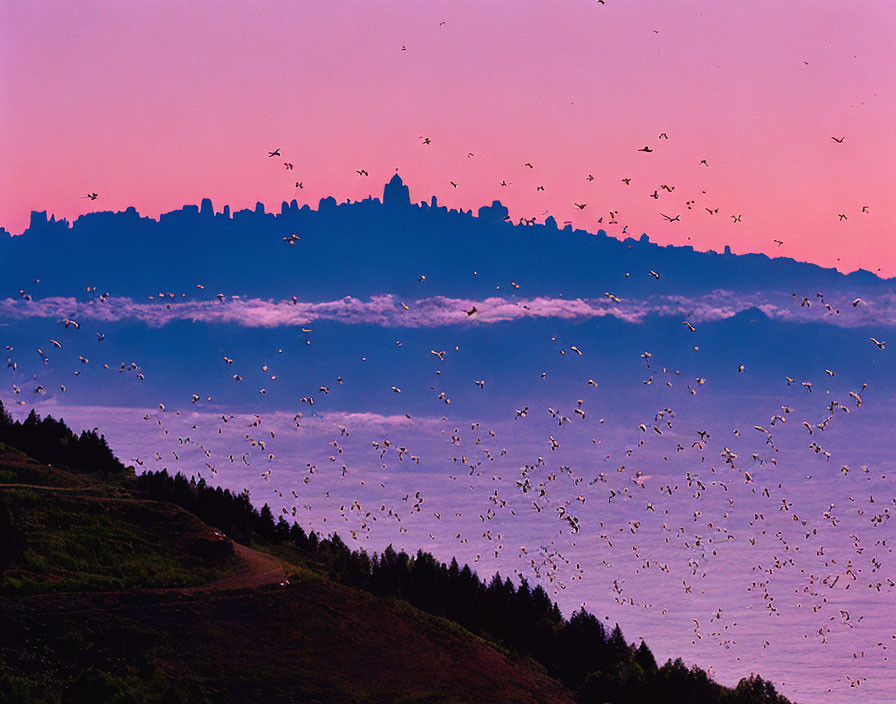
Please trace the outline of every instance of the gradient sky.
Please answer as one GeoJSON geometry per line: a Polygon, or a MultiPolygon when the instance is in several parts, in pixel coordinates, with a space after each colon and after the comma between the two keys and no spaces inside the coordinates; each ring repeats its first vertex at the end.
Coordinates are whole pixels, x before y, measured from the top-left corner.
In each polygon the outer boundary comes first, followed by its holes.
{"type": "MultiPolygon", "coordinates": [[[[443,216],[416,218],[401,210],[350,208],[319,217],[247,218],[214,241],[199,239],[177,258],[190,218],[155,229],[146,255],[99,243],[127,241],[149,231],[117,218],[86,225],[68,252],[50,236],[0,245],[0,342],[8,361],[0,366],[0,399],[23,414],[32,406],[106,433],[116,454],[147,468],[204,474],[297,516],[305,527],[360,531],[359,545],[423,547],[473,563],[482,575],[528,568],[537,549],[562,549],[572,559],[550,591],[567,612],[585,600],[633,639],[644,634],[660,658],[680,654],[730,684],[756,670],[801,701],[892,703],[896,678],[891,659],[894,548],[884,545],[896,479],[896,451],[890,427],[896,387],[896,281],[874,284],[726,257],[698,257],[537,228],[510,228],[443,216]],[[360,511],[346,524],[343,505],[400,510],[406,524],[383,520],[365,534],[360,511]],[[534,484],[552,482],[536,507],[518,482],[531,467],[534,484]],[[582,516],[582,534],[559,532],[559,506],[582,516]],[[430,502],[417,516],[402,499],[416,490],[430,502]],[[480,524],[493,509],[501,554],[480,524]],[[288,222],[302,237],[294,248],[277,237],[288,222]],[[702,536],[725,541],[709,557],[702,536]],[[406,446],[420,464],[394,453],[406,446]]],[[[0,0],[0,227],[21,234],[33,209],[72,219],[90,210],[136,208],[150,217],[211,196],[217,210],[298,202],[378,196],[397,168],[416,202],[436,195],[442,205],[473,210],[498,198],[519,217],[568,219],[580,227],[706,249],[761,252],[896,277],[896,0],[678,0],[488,0],[196,1],[0,0]]]]}
{"type": "Polygon", "coordinates": [[[594,231],[599,217],[610,234],[649,234],[654,241],[785,255],[849,271],[861,267],[895,277],[896,175],[896,4],[889,0],[758,2],[607,0],[457,2],[301,2],[165,1],[80,2],[4,0],[0,10],[0,226],[19,234],[33,208],[72,218],[89,210],[135,207],[150,216],[211,196],[216,206],[251,207],[258,199],[275,209],[284,198],[315,204],[321,196],[357,199],[380,190],[397,167],[417,201],[436,194],[442,204],[472,209],[499,197],[515,217],[552,215],[594,231]],[[676,188],[655,200],[648,196],[663,183],[676,188]],[[283,159],[265,158],[273,147],[281,147],[283,159]],[[618,211],[618,225],[607,225],[609,210],[618,211]],[[666,223],[660,214],[681,215],[681,222],[666,223]],[[92,190],[101,194],[95,203],[81,197],[92,190]]]}

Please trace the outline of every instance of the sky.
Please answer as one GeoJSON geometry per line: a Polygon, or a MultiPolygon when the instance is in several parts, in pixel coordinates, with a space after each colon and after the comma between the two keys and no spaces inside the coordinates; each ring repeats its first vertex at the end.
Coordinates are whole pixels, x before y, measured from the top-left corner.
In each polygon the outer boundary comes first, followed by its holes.
{"type": "Polygon", "coordinates": [[[896,178],[896,135],[896,5],[889,1],[715,2],[584,1],[388,2],[26,2],[6,0],[0,10],[0,225],[16,235],[26,229],[31,209],[70,219],[90,210],[136,208],[151,217],[210,196],[216,206],[251,207],[259,200],[272,209],[293,198],[315,205],[322,196],[357,199],[378,193],[397,168],[417,201],[435,194],[443,205],[468,209],[499,199],[518,217],[547,217],[620,236],[647,234],[656,242],[782,255],[850,271],[861,268],[896,277],[896,250],[888,238],[896,223],[896,200],[889,193],[896,178]],[[283,158],[266,158],[278,146],[283,158]]]}
{"type": "MultiPolygon", "coordinates": [[[[87,219],[64,241],[50,229],[19,240],[0,239],[1,400],[21,416],[32,407],[106,434],[119,457],[140,467],[204,475],[321,531],[350,530],[351,545],[378,550],[389,542],[471,562],[483,577],[498,569],[542,579],[567,614],[582,602],[664,657],[680,655],[728,685],[757,671],[797,701],[892,703],[893,489],[896,452],[889,426],[896,397],[896,280],[847,279],[791,262],[689,253],[540,227],[518,227],[431,210],[364,205],[272,217],[167,219],[157,226],[128,217],[87,219]],[[357,500],[383,519],[373,527],[345,507],[357,500]],[[581,532],[565,531],[558,508],[581,517],[581,532]],[[418,516],[402,499],[417,491],[430,503],[418,516]],[[534,502],[522,479],[546,488],[534,502]]],[[[89,211],[135,208],[152,218],[210,196],[216,210],[298,203],[378,197],[396,169],[416,200],[473,211],[499,198],[518,218],[554,219],[589,231],[736,253],[757,252],[896,278],[896,158],[896,3],[561,0],[298,2],[5,2],[0,9],[0,226],[18,236],[36,209],[72,220],[89,211]]]]}

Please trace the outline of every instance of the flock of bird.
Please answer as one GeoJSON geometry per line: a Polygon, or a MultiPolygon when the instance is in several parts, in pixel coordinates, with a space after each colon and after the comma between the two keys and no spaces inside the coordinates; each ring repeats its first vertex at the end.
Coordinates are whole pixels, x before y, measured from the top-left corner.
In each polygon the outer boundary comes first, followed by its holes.
{"type": "MultiPolygon", "coordinates": [[[[707,380],[658,365],[653,352],[643,351],[644,386],[654,390],[657,406],[622,431],[623,442],[601,437],[607,427],[621,428],[619,419],[601,417],[598,379],[581,378],[581,395],[565,401],[565,407],[526,405],[489,418],[450,422],[443,412],[452,399],[442,373],[454,351],[433,348],[417,361],[431,366],[434,384],[422,389],[401,388],[384,381],[396,395],[428,394],[445,455],[437,455],[439,444],[421,443],[423,448],[371,432],[367,426],[327,422],[328,413],[317,413],[314,403],[349,382],[349,375],[320,380],[298,397],[296,412],[285,423],[281,413],[250,415],[216,410],[213,389],[190,389],[182,399],[165,399],[142,417],[155,428],[158,449],[132,459],[140,467],[200,474],[217,483],[236,471],[266,485],[269,496],[283,517],[342,533],[354,547],[382,546],[385,538],[423,529],[449,559],[452,545],[475,563],[512,565],[518,575],[547,586],[556,598],[575,586],[578,594],[589,593],[589,606],[600,610],[602,596],[577,585],[607,570],[609,595],[617,606],[671,613],[675,607],[640,600],[626,584],[622,572],[652,573],[682,598],[694,597],[733,542],[747,561],[753,548],[772,542],[778,549],[763,551],[744,590],[759,599],[770,615],[779,616],[783,599],[776,592],[777,575],[800,570],[795,594],[817,617],[811,637],[823,644],[863,621],[856,608],[841,608],[840,588],[892,594],[896,583],[882,568],[893,564],[887,536],[868,546],[853,527],[853,559],[834,558],[818,538],[840,523],[862,521],[872,530],[888,525],[896,499],[836,495],[818,515],[799,511],[779,475],[780,437],[804,433],[802,453],[831,467],[830,474],[870,477],[871,469],[838,465],[825,437],[861,410],[867,383],[858,383],[845,393],[814,379],[781,378],[780,391],[787,398],[752,424],[723,430],[681,426],[678,404],[705,392],[707,380]],[[325,442],[326,458],[298,464],[293,447],[311,436],[325,442]],[[325,511],[313,508],[317,501],[340,504],[325,511]],[[855,513],[847,520],[838,509],[844,503],[855,513]],[[733,520],[747,511],[746,526],[733,520]],[[643,544],[634,542],[647,533],[654,536],[643,544]],[[527,542],[510,545],[523,534],[527,542]],[[417,478],[426,486],[408,485],[417,478]]],[[[6,344],[7,366],[17,380],[9,387],[18,404],[25,408],[52,394],[41,377],[68,345],[76,348],[75,378],[101,353],[86,350],[86,335],[98,346],[107,338],[104,330],[85,331],[89,321],[63,317],[58,324],[69,336],[54,335],[34,351],[6,344]]],[[[692,643],[708,639],[727,651],[736,645],[737,624],[720,605],[713,605],[707,618],[693,620],[692,643]]],[[[220,359],[221,372],[237,385],[260,371],[264,381],[252,394],[263,399],[274,385],[290,381],[267,363],[254,370],[243,369],[229,352],[220,359]]],[[[102,363],[103,370],[151,383],[139,362],[102,363]]],[[[794,306],[841,312],[821,295],[794,295],[794,306]]],[[[583,357],[585,344],[562,344],[554,337],[549,342],[560,355],[583,357]]],[[[677,191],[675,185],[660,183],[646,195],[656,201],[677,191]]],[[[293,172],[278,146],[266,155],[293,172]]],[[[302,247],[299,233],[283,233],[284,244],[302,247]]],[[[484,392],[490,380],[472,377],[464,382],[484,392]]],[[[750,376],[744,364],[732,360],[731,374],[750,376]]],[[[480,312],[475,304],[463,310],[474,325],[480,312]]],[[[871,335],[869,343],[886,355],[886,342],[871,335]]],[[[867,644],[885,655],[892,641],[867,644]]],[[[863,676],[846,675],[850,687],[862,686],[863,676]]],[[[658,213],[666,222],[679,223],[681,214],[658,213]]],[[[311,344],[312,328],[301,327],[303,344],[311,344]]],[[[689,333],[699,336],[698,325],[682,320],[689,333]]],[[[663,273],[650,268],[642,273],[658,281],[663,273]]],[[[609,210],[608,223],[618,224],[618,210],[609,210]]],[[[646,145],[636,151],[650,155],[658,146],[646,145]]],[[[866,304],[861,296],[850,301],[852,309],[866,304]]],[[[519,226],[535,225],[536,217],[523,218],[519,226]]],[[[171,292],[159,292],[159,301],[175,298],[171,292]]],[[[532,377],[549,384],[546,371],[532,377]]],[[[837,375],[834,369],[823,370],[828,381],[837,375]]],[[[431,137],[419,137],[424,148],[432,144],[431,137]]],[[[621,298],[607,290],[605,296],[619,303],[621,298]]],[[[706,208],[709,217],[719,214],[719,208],[706,208]]],[[[572,202],[582,212],[589,203],[572,202]]],[[[409,428],[416,419],[405,413],[409,428]]]]}
{"type": "MultiPolygon", "coordinates": [[[[762,524],[777,511],[791,516],[800,537],[778,529],[775,536],[785,553],[811,541],[819,520],[799,513],[769,470],[778,465],[777,433],[795,425],[805,429],[808,452],[832,460],[823,438],[830,427],[862,409],[865,383],[838,398],[827,394],[823,416],[797,419],[793,406],[784,404],[751,427],[762,443],[745,457],[706,429],[695,429],[692,435],[678,428],[675,409],[663,406],[648,420],[631,427],[630,442],[616,451],[576,465],[551,462],[569,437],[595,432],[606,420],[592,418],[588,396],[578,397],[568,411],[548,406],[534,429],[545,433],[543,451],[520,467],[517,476],[505,478],[507,448],[498,446],[500,431],[473,420],[466,429],[442,419],[450,452],[444,459],[424,459],[446,467],[447,480],[480,499],[484,509],[456,504],[427,512],[427,490],[407,486],[395,473],[395,467],[420,465],[423,452],[384,436],[369,440],[370,457],[357,463],[362,466],[378,466],[384,475],[354,469],[347,459],[346,441],[355,431],[344,424],[334,428],[326,465],[306,462],[304,470],[278,462],[278,447],[294,442],[270,417],[206,411],[201,422],[180,410],[170,411],[163,401],[143,418],[158,427],[161,444],[177,441],[172,448],[134,459],[138,467],[160,467],[207,475],[214,483],[233,466],[253,472],[271,488],[285,518],[321,515],[312,508],[313,485],[321,474],[354,484],[355,492],[340,502],[338,517],[345,525],[348,540],[359,544],[382,537],[372,531],[386,523],[404,535],[415,516],[428,516],[428,536],[433,541],[447,521],[460,550],[478,542],[472,562],[501,558],[511,532],[507,517],[533,515],[543,526],[543,539],[518,546],[515,570],[521,575],[550,587],[554,596],[587,578],[595,566],[571,555],[572,548],[594,539],[612,550],[622,534],[636,537],[656,515],[662,515],[661,532],[691,553],[686,562],[690,577],[679,578],[683,595],[693,594],[694,581],[705,578],[721,544],[740,539],[725,523],[737,501],[749,501],[756,532],[747,538],[751,546],[766,532],[762,524]],[[694,466],[678,480],[669,479],[656,489],[650,464],[670,461],[668,450],[660,459],[655,450],[665,447],[694,466]],[[700,528],[669,525],[669,517],[682,515],[672,504],[683,494],[697,509],[692,514],[718,512],[700,528]],[[639,504],[643,513],[613,525],[614,504],[639,504]],[[373,506],[364,494],[369,480],[383,491],[395,485],[404,495],[381,492],[373,506]],[[471,507],[482,529],[471,534],[468,518],[471,507]],[[596,502],[610,509],[591,516],[585,507],[596,502]],[[496,461],[503,467],[499,474],[487,469],[496,461]],[[221,441],[240,443],[225,452],[221,441]]],[[[896,587],[893,581],[848,563],[839,569],[825,559],[823,545],[816,550],[826,569],[808,574],[804,593],[814,612],[824,612],[828,592],[847,579],[851,586],[889,592],[896,587]]],[[[69,344],[78,345],[76,378],[91,361],[80,337],[88,322],[62,318],[59,327],[73,334],[64,342],[54,337],[35,351],[44,368],[69,344]]],[[[757,576],[746,589],[760,595],[770,614],[780,609],[773,592],[775,574],[795,567],[793,557],[777,557],[769,563],[756,563],[757,576]]],[[[315,423],[314,398],[329,396],[331,386],[347,383],[339,376],[301,397],[291,424],[297,432],[315,423]]],[[[629,548],[641,571],[657,570],[661,576],[679,572],[668,557],[633,543],[629,548]]],[[[706,632],[695,619],[694,642],[711,637],[727,650],[736,643],[731,623],[725,623],[718,606],[719,615],[706,622],[716,627],[706,632]]],[[[655,366],[653,353],[642,353],[646,385],[672,386],[683,382],[678,371],[655,366]]],[[[848,497],[873,526],[884,525],[890,516],[888,503],[848,497]]],[[[848,610],[832,609],[832,623],[819,627],[816,637],[824,644],[837,624],[850,628],[862,621],[848,610]]],[[[637,600],[616,576],[610,593],[618,605],[651,609],[652,605],[637,600]]],[[[28,406],[48,393],[39,382],[31,389],[13,383],[12,390],[20,405],[28,406]]],[[[788,387],[804,389],[807,396],[821,392],[817,381],[782,378],[782,391],[788,387]]],[[[103,370],[146,378],[139,363],[102,364],[103,370]]],[[[438,379],[452,351],[431,349],[426,356],[434,363],[433,373],[438,379]]],[[[524,428],[538,411],[525,405],[507,417],[524,428]]],[[[227,354],[219,362],[238,384],[245,374],[227,354]]],[[[18,347],[6,344],[7,367],[21,374],[18,347]]],[[[452,398],[431,385],[435,416],[452,398]]],[[[281,378],[266,363],[260,370],[269,382],[256,391],[261,395],[281,378]]],[[[695,396],[707,380],[699,377],[684,384],[689,396],[695,396]]],[[[208,393],[190,393],[190,406],[212,402],[208,393]]],[[[821,522],[838,522],[833,501],[821,522]]],[[[581,347],[569,344],[558,351],[583,356],[581,347]]],[[[811,306],[811,298],[794,294],[795,306],[811,306]]],[[[582,378],[582,390],[598,389],[598,381],[582,378]]],[[[90,336],[101,346],[107,335],[98,329],[90,336]]],[[[488,379],[469,379],[469,383],[483,391],[488,379]]],[[[615,565],[603,557],[600,567],[613,570],[615,565]]],[[[872,337],[870,342],[883,352],[885,343],[872,337]]],[[[337,494],[330,481],[324,499],[337,494]]],[[[836,472],[847,476],[851,468],[843,464],[836,472]]],[[[740,428],[731,429],[731,438],[741,438],[740,428]]],[[[302,327],[302,335],[309,339],[313,330],[302,327]]],[[[602,442],[596,434],[590,441],[597,448],[602,442]]],[[[699,329],[685,319],[690,334],[699,329]]],[[[465,311],[469,318],[477,313],[475,306],[465,311]]],[[[825,375],[832,379],[837,372],[826,368],[825,375]]],[[[889,551],[886,538],[876,544],[889,551]]],[[[741,363],[733,373],[747,373],[741,363]]],[[[393,385],[396,395],[409,392],[393,385]]]]}
{"type": "MultiPolygon", "coordinates": [[[[621,235],[628,234],[628,225],[619,222],[619,208],[610,208],[604,220],[604,215],[597,216],[595,225],[622,225],[621,235]]],[[[671,194],[676,190],[676,186],[663,183],[658,186],[650,185],[653,190],[647,196],[658,201],[663,193],[671,194]]],[[[549,215],[549,211],[544,211],[538,215],[524,216],[519,217],[518,224],[535,225],[539,219],[549,215]]],[[[681,212],[672,215],[658,211],[659,218],[668,223],[681,223],[681,212]]],[[[703,189],[699,196],[695,195],[681,203],[686,210],[693,210],[697,197],[708,195],[703,189]]],[[[283,159],[280,146],[267,152],[267,158],[283,159]]],[[[733,213],[728,216],[733,224],[743,223],[743,213],[733,213]]],[[[651,154],[659,147],[646,145],[636,150],[640,153],[651,154]]],[[[703,210],[710,216],[718,215],[721,208],[704,206],[703,210]]],[[[584,211],[589,203],[572,201],[572,207],[579,211],[584,211]]],[[[291,173],[295,167],[293,161],[281,161],[283,168],[291,173]]],[[[427,136],[419,136],[420,142],[424,147],[432,145],[432,138],[427,136]]],[[[357,177],[369,177],[369,171],[364,168],[353,170],[357,177]]],[[[625,176],[619,179],[625,186],[632,186],[633,177],[625,176]]],[[[848,220],[848,213],[837,212],[836,216],[839,222],[848,220]]],[[[510,187],[513,183],[503,177],[498,184],[502,187],[510,187]]],[[[657,137],[657,142],[670,139],[666,132],[661,132],[657,137]]],[[[304,190],[304,181],[294,181],[295,190],[304,190]]],[[[870,214],[870,205],[862,205],[859,214],[870,214]]],[[[773,237],[772,242],[779,248],[786,243],[782,240],[773,237]]],[[[99,197],[95,191],[83,196],[93,201],[99,197]]],[[[836,137],[830,137],[837,144],[843,144],[846,136],[836,137]]],[[[698,166],[709,167],[708,160],[704,158],[697,161],[698,166]]],[[[534,170],[536,165],[527,161],[522,166],[527,169],[534,170]]],[[[596,181],[594,175],[589,173],[584,178],[588,183],[596,181]]],[[[535,188],[536,193],[545,191],[545,184],[537,184],[535,188]]],[[[458,188],[458,182],[450,179],[448,183],[454,189],[458,188]]],[[[467,152],[467,158],[473,158],[475,153],[467,152]]],[[[563,220],[563,224],[571,224],[572,220],[563,220]]],[[[294,240],[286,240],[292,245],[294,240]]],[[[505,220],[510,220],[510,216],[506,216],[505,220]]]]}

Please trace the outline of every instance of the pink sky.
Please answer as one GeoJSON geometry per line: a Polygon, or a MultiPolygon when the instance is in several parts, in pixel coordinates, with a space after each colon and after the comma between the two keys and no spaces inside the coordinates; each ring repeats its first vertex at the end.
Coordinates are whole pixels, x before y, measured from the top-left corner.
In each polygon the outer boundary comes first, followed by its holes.
{"type": "Polygon", "coordinates": [[[380,192],[397,167],[418,201],[435,193],[443,204],[471,209],[500,198],[515,217],[550,214],[594,231],[600,216],[610,234],[650,234],[653,241],[784,255],[850,270],[861,267],[896,277],[896,196],[896,4],[889,0],[757,2],[606,0],[456,2],[300,2],[166,1],[77,2],[6,0],[0,14],[0,226],[21,233],[33,208],[70,218],[92,209],[122,209],[130,205],[151,216],[210,195],[216,206],[248,207],[260,199],[272,209],[293,198],[313,204],[324,195],[355,199],[380,192]],[[655,200],[648,196],[663,183],[676,188],[655,200]],[[609,210],[619,211],[617,226],[607,225],[609,210]],[[273,147],[281,147],[283,159],[265,158],[273,147]],[[681,222],[666,223],[660,214],[681,215],[681,222]],[[101,194],[95,203],[81,197],[92,190],[101,194]]]}

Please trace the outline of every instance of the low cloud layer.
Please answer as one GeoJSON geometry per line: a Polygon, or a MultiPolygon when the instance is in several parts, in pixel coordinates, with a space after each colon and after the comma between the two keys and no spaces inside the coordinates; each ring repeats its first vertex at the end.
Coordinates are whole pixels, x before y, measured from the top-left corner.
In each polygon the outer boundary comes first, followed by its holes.
{"type": "Polygon", "coordinates": [[[34,300],[0,299],[0,322],[31,318],[90,319],[105,322],[140,321],[154,328],[176,321],[189,321],[216,324],[234,324],[246,327],[299,327],[322,321],[409,328],[498,323],[533,318],[587,319],[609,316],[631,323],[642,323],[649,315],[680,318],[694,325],[726,319],[751,308],[757,308],[773,319],[797,322],[823,322],[843,327],[896,325],[896,295],[887,294],[852,304],[852,299],[803,301],[786,294],[744,294],[718,290],[698,296],[659,296],[637,299],[609,297],[583,299],[494,297],[481,300],[435,297],[404,301],[393,295],[375,296],[365,300],[349,297],[333,301],[313,302],[232,297],[211,301],[137,302],[129,298],[79,300],[69,297],[51,297],[34,300]]]}

